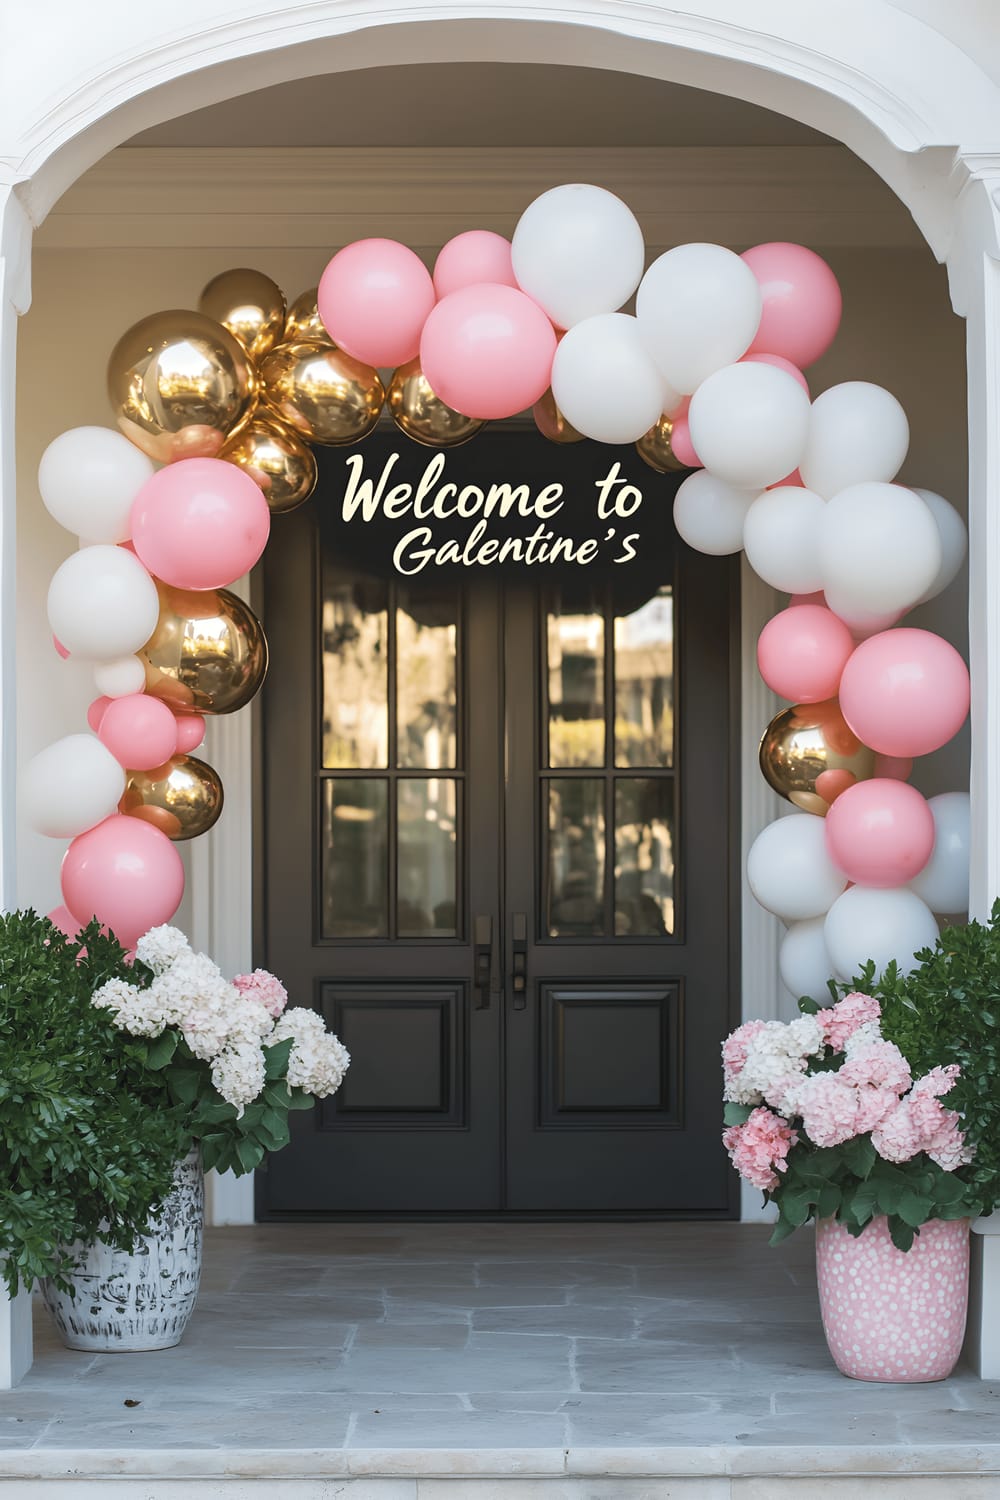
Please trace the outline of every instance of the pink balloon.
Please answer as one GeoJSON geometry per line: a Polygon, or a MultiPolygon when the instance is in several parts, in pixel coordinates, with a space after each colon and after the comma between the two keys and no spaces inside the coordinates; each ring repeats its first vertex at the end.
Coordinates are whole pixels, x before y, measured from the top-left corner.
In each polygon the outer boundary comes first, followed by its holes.
{"type": "Polygon", "coordinates": [[[926,799],[913,787],[904,782],[886,779],[870,779],[845,790],[828,811],[825,822],[826,847],[832,861],[854,883],[877,888],[890,888],[908,883],[925,867],[933,851],[935,839],[934,818],[926,799]]]}
{"type": "Polygon", "coordinates": [[[967,665],[953,646],[932,632],[907,627],[883,631],[858,645],[844,672],[840,692],[841,709],[850,728],[867,745],[880,754],[896,757],[913,757],[930,753],[948,742],[963,725],[970,705],[970,683],[967,665]]]}
{"type": "Polygon", "coordinates": [[[319,315],[332,340],[354,358],[373,366],[394,367],[405,363],[417,355],[423,326],[435,303],[434,287],[430,274],[417,255],[409,247],[390,239],[373,238],[353,242],[336,253],[323,272],[318,289],[319,315]]]}
{"type": "Polygon", "coordinates": [[[105,711],[114,700],[107,696],[101,696],[91,702],[87,710],[87,720],[90,727],[94,732],[98,734],[105,711]]]}
{"type": "Polygon", "coordinates": [[[689,424],[686,414],[671,419],[672,423],[670,443],[671,449],[678,461],[688,467],[695,468],[703,467],[691,440],[689,424]]]}
{"type": "Polygon", "coordinates": [[[874,761],[874,775],[878,778],[885,778],[902,781],[907,781],[912,773],[913,767],[913,761],[911,757],[899,757],[876,754],[874,761]]]}
{"type": "Polygon", "coordinates": [[[485,283],[456,290],[437,304],[427,319],[420,342],[420,360],[423,373],[435,394],[452,408],[473,419],[503,419],[534,405],[548,388],[557,339],[552,324],[536,303],[521,291],[505,285],[485,283]]]}
{"type": "Polygon", "coordinates": [[[842,297],[837,280],[828,264],[814,252],[803,246],[786,242],[769,242],[748,249],[742,256],[753,272],[761,287],[763,306],[760,324],[749,351],[780,355],[801,369],[816,361],[831,344],[839,327],[842,310],[842,297]]]}
{"type": "Polygon", "coordinates": [[[152,927],[169,921],[179,906],[184,886],[183,864],[173,843],[155,827],[141,819],[115,814],[72,841],[64,857],[61,876],[62,892],[68,912],[83,926],[94,917],[111,930],[126,949],[134,948],[139,938],[152,927]]]}
{"type": "Polygon", "coordinates": [[[855,646],[847,626],[827,609],[817,605],[792,605],[771,619],[760,634],[757,651],[758,666],[763,679],[774,692],[795,702],[812,703],[836,696],[844,668],[855,646]]]}
{"type": "Polygon", "coordinates": [[[472,285],[487,283],[517,286],[512,266],[510,241],[498,234],[484,230],[470,230],[455,236],[444,245],[436,260],[433,273],[434,290],[439,300],[453,292],[472,285]]]}
{"type": "Polygon", "coordinates": [[[139,491],[131,512],[134,545],[140,561],[151,573],[176,588],[205,591],[225,586],[247,573],[261,556],[269,534],[270,512],[261,490],[249,475],[233,464],[213,458],[190,458],[173,463],[154,474],[139,491]]]}
{"type": "Polygon", "coordinates": [[[65,905],[60,905],[47,913],[47,918],[68,937],[73,938],[77,935],[80,925],[76,919],[65,905]]]}
{"type": "Polygon", "coordinates": [[[754,352],[743,356],[739,362],[750,362],[768,364],[789,374],[798,382],[807,396],[811,396],[807,380],[801,370],[789,360],[780,355],[769,353],[754,352]]]}
{"type": "Polygon", "coordinates": [[[70,652],[62,644],[54,634],[52,638],[54,648],[61,659],[65,660],[70,656],[70,652]]]}
{"type": "Polygon", "coordinates": [[[175,716],[164,702],[143,692],[124,696],[111,701],[102,716],[97,736],[122,765],[132,770],[148,770],[162,765],[176,752],[178,734],[175,716]]]}
{"type": "Polygon", "coordinates": [[[205,736],[205,719],[198,715],[176,715],[176,732],[177,736],[176,753],[189,753],[202,744],[205,736]]]}

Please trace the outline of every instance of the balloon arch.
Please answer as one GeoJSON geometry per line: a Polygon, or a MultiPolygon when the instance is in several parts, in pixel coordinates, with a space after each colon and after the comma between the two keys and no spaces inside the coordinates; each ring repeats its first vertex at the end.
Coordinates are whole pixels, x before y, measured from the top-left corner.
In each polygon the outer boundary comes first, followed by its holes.
{"type": "Polygon", "coordinates": [[[52,577],[47,606],[57,651],[93,664],[92,734],[71,734],[35,756],[20,781],[27,819],[39,833],[71,841],[62,863],[63,904],[49,915],[69,934],[95,916],[128,945],[175,913],[184,889],[176,842],[207,832],[222,811],[222,785],[211,767],[194,757],[209,715],[233,712],[248,704],[266,675],[267,647],[260,621],[228,588],[260,559],[272,519],[306,501],[317,480],[312,444],[353,445],[373,429],[385,405],[405,436],[438,449],[470,441],[484,424],[532,409],[538,429],[553,442],[633,443],[653,470],[691,470],[674,497],[675,528],[691,547],[717,556],[741,551],[766,584],[793,596],[759,636],[758,665],[766,685],[792,703],[765,728],[759,757],[766,780],[798,809],[763,830],[750,851],[747,878],[758,902],[789,924],[781,949],[781,975],[792,993],[822,995],[830,974],[847,980],[866,959],[912,967],[914,952],[937,937],[936,915],[964,914],[968,901],[969,795],[957,791],[927,800],[908,781],[914,760],[956,735],[969,711],[969,672],[950,643],[898,621],[953,581],[967,550],[964,522],[945,498],[892,483],[908,452],[908,420],[892,393],[864,381],[839,384],[812,400],[803,370],[827,350],[840,324],[841,294],[830,267],[809,248],[785,243],[760,244],[741,255],[711,243],[676,246],[645,267],[643,234],[628,206],[603,188],[573,183],[542,193],[523,213],[511,239],[474,229],[445,244],[431,273],[407,246],[385,239],[358,240],[333,255],[317,287],[290,305],[270,278],[243,268],[222,273],[203,290],[198,311],[157,312],[126,331],[109,358],[109,391],[119,430],[83,426],[56,437],[42,457],[38,482],[45,506],[83,544],[52,577]]]}

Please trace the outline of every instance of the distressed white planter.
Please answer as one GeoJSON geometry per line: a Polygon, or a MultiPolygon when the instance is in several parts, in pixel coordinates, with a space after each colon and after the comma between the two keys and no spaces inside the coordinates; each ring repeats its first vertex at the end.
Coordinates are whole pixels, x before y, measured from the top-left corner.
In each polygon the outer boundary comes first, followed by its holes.
{"type": "Polygon", "coordinates": [[[164,1202],[163,1211],[152,1232],[138,1239],[131,1253],[102,1243],[72,1247],[79,1264],[67,1277],[76,1295],[65,1294],[49,1279],[41,1282],[43,1298],[67,1347],[91,1352],[163,1350],[179,1343],[197,1299],[201,1271],[204,1189],[200,1152],[195,1148],[175,1167],[174,1186],[164,1202]]]}

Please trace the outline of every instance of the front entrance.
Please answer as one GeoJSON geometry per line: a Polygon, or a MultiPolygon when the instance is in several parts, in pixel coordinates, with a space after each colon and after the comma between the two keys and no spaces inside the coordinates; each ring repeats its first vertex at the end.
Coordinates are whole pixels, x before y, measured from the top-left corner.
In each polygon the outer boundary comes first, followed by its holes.
{"type": "MultiPolygon", "coordinates": [[[[647,471],[629,475],[643,490],[642,515],[601,524],[609,561],[478,566],[429,564],[407,574],[394,569],[384,526],[343,520],[344,454],[327,452],[317,495],[305,508],[275,521],[265,563],[264,606],[273,658],[263,698],[263,855],[260,884],[264,962],[287,981],[293,1004],[316,1005],[352,1053],[352,1067],[338,1095],[307,1117],[258,1183],[259,1216],[366,1214],[608,1214],[726,1216],[732,1209],[732,1179],[719,1140],[719,1045],[728,1027],[735,962],[731,697],[736,572],[679,544],[669,523],[674,481],[647,471]]],[[[486,434],[448,457],[450,479],[528,477],[535,490],[556,475],[571,495],[589,493],[619,453],[588,443],[564,451],[524,433],[486,434]]],[[[366,469],[374,471],[400,444],[376,436],[363,447],[366,469]]],[[[594,529],[590,502],[571,523],[594,529]]]]}

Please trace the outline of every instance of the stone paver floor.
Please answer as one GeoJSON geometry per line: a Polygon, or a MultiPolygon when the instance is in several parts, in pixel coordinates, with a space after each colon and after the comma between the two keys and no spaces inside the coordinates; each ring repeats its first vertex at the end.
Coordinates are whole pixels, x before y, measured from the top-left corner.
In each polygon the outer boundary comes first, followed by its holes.
{"type": "Polygon", "coordinates": [[[202,1298],[182,1345],[165,1353],[88,1355],[64,1350],[38,1306],[35,1366],[19,1391],[0,1397],[0,1449],[10,1450],[271,1449],[547,1449],[741,1445],[980,1445],[1000,1442],[1000,1391],[962,1368],[946,1383],[926,1386],[863,1385],[843,1379],[833,1367],[820,1329],[809,1231],[771,1251],[764,1227],[732,1224],[487,1224],[285,1225],[208,1232],[202,1298]]]}

